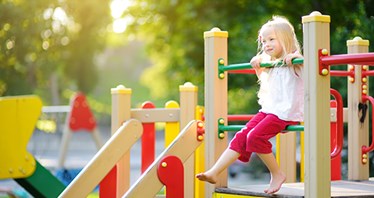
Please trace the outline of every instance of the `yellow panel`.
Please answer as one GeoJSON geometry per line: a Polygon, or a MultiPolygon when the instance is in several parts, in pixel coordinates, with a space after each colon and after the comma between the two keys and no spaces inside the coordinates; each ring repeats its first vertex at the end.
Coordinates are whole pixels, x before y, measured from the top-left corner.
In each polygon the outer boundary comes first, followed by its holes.
{"type": "MultiPolygon", "coordinates": [[[[179,122],[166,122],[165,127],[165,148],[178,136],[180,125],[179,127],[179,122]]],[[[175,101],[169,101],[165,104],[165,108],[179,108],[179,104],[175,101]]]]}
{"type": "Polygon", "coordinates": [[[241,195],[227,194],[219,193],[213,193],[213,198],[252,198],[250,197],[255,198],[259,198],[259,196],[255,196],[243,195],[241,195]]]}
{"type": "Polygon", "coordinates": [[[38,97],[34,96],[21,96],[19,97],[4,97],[0,98],[0,129],[1,133],[0,144],[0,179],[11,178],[24,178],[30,176],[35,170],[35,158],[26,150],[28,142],[34,130],[37,121],[41,113],[42,103],[38,97]]]}

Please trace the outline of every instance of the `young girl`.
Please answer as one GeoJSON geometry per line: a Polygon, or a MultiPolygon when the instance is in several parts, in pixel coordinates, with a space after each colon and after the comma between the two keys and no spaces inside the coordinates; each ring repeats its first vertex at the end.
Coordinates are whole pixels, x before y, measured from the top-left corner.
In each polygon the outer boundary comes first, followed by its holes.
{"type": "Polygon", "coordinates": [[[237,132],[235,136],[231,141],[228,148],[224,151],[214,166],[207,171],[196,175],[199,180],[208,182],[213,184],[216,183],[218,175],[237,159],[247,163],[252,153],[255,152],[269,169],[271,177],[269,188],[264,190],[265,193],[272,194],[276,192],[280,189],[286,178],[285,174],[281,171],[271,150],[272,145],[268,140],[283,130],[289,125],[293,125],[303,120],[303,86],[302,69],[303,65],[292,65],[292,59],[297,58],[301,58],[300,47],[295,34],[294,29],[287,19],[275,15],[270,21],[263,25],[259,31],[258,42],[259,53],[250,62],[252,66],[255,70],[259,80],[260,88],[258,95],[261,108],[257,114],[251,119],[241,131],[237,132]],[[270,68],[261,68],[259,63],[263,61],[283,61],[283,65],[270,68]]]}

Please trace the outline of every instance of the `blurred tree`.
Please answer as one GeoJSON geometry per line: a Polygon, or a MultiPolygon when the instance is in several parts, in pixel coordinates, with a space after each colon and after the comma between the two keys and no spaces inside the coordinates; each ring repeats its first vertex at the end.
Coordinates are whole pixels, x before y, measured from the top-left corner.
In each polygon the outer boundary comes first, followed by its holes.
{"type": "Polygon", "coordinates": [[[31,93],[32,89],[36,87],[38,74],[38,66],[37,62],[40,54],[43,52],[41,35],[45,29],[46,20],[44,23],[43,13],[47,6],[43,5],[43,1],[37,0],[30,3],[25,3],[22,1],[3,1],[0,5],[0,44],[1,42],[0,51],[0,95],[13,95],[18,94],[31,93]],[[33,9],[33,13],[29,11],[33,9]]]}
{"type": "MultiPolygon", "coordinates": [[[[132,6],[124,13],[124,17],[128,17],[132,19],[132,23],[127,27],[127,34],[134,34],[143,40],[147,45],[147,49],[153,62],[153,66],[145,71],[141,82],[150,87],[152,97],[162,99],[170,98],[174,99],[178,99],[178,91],[177,86],[189,81],[199,86],[199,97],[201,102],[203,97],[204,69],[204,47],[203,32],[207,31],[216,26],[229,32],[231,39],[229,43],[230,62],[242,62],[247,61],[256,51],[255,43],[257,39],[255,35],[259,26],[259,21],[262,17],[263,9],[257,9],[260,5],[262,1],[251,1],[251,7],[245,0],[239,1],[221,0],[223,1],[204,0],[182,0],[176,1],[162,0],[157,2],[149,0],[134,0],[132,6]]],[[[241,88],[250,87],[256,87],[255,78],[246,76],[245,77],[253,80],[249,81],[239,81],[241,88]]]]}
{"type": "Polygon", "coordinates": [[[94,87],[97,80],[97,76],[94,61],[95,55],[103,49],[105,42],[105,33],[110,20],[109,0],[84,0],[80,1],[66,0],[35,0],[31,1],[21,0],[2,0],[0,4],[0,63],[0,95],[15,95],[36,93],[46,100],[51,99],[50,92],[54,93],[56,101],[56,95],[60,94],[61,88],[75,85],[76,89],[85,92],[90,92],[94,87]]]}
{"type": "Polygon", "coordinates": [[[108,24],[110,24],[111,20],[109,5],[111,0],[65,0],[62,6],[68,16],[70,16],[76,25],[73,31],[70,32],[71,43],[68,47],[69,55],[66,64],[64,68],[66,73],[71,79],[75,80],[80,91],[87,92],[92,91],[96,84],[98,79],[97,70],[94,61],[95,56],[105,47],[105,38],[108,24]]]}
{"type": "MultiPolygon", "coordinates": [[[[373,24],[373,3],[369,0],[349,0],[336,3],[332,0],[321,1],[309,0],[297,0],[291,1],[287,0],[269,1],[254,0],[250,1],[242,0],[223,0],[219,1],[209,0],[162,0],[158,1],[148,0],[132,0],[132,6],[124,13],[124,17],[128,17],[132,22],[128,27],[126,33],[130,35],[136,35],[145,42],[152,61],[154,65],[146,70],[143,76],[142,83],[151,88],[152,97],[165,99],[171,97],[177,99],[178,91],[175,87],[189,80],[200,87],[199,97],[202,103],[203,91],[204,47],[202,33],[216,26],[229,32],[229,63],[247,62],[256,52],[257,31],[263,23],[270,19],[272,15],[281,15],[287,17],[294,24],[298,38],[302,44],[302,30],[301,17],[310,13],[315,10],[331,16],[331,44],[331,54],[346,53],[345,41],[354,37],[358,32],[370,38],[373,24]],[[353,31],[358,29],[362,31],[353,31]]],[[[229,111],[238,113],[256,111],[256,100],[257,80],[254,76],[236,75],[236,78],[229,78],[229,93],[229,101],[236,101],[235,98],[241,98],[247,102],[229,103],[229,111]]],[[[337,86],[346,85],[346,80],[342,78],[333,81],[337,86]]]]}

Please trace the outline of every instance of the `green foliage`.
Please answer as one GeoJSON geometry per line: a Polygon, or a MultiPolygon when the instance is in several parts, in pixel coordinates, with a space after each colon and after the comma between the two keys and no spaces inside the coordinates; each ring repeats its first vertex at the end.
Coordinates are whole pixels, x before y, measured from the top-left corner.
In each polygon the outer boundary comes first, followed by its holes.
{"type": "Polygon", "coordinates": [[[90,92],[95,86],[97,79],[97,74],[94,62],[95,55],[105,46],[105,39],[106,27],[110,21],[109,6],[110,0],[83,0],[79,1],[67,0],[63,1],[57,0],[35,0],[31,1],[21,0],[3,0],[0,4],[0,80],[0,95],[40,94],[47,101],[51,98],[49,91],[57,83],[57,92],[61,92],[64,87],[72,86],[81,91],[86,92],[90,92]]]}
{"type": "MultiPolygon", "coordinates": [[[[336,3],[332,0],[320,1],[294,0],[291,4],[289,0],[267,1],[223,0],[219,1],[207,0],[163,0],[159,1],[147,0],[133,0],[133,5],[124,13],[124,17],[130,17],[132,22],[127,29],[127,35],[136,35],[145,42],[153,65],[144,72],[141,82],[146,86],[150,87],[152,98],[177,98],[178,91],[174,87],[189,81],[200,87],[199,96],[201,104],[203,102],[204,72],[204,62],[203,58],[204,48],[202,33],[216,27],[229,32],[229,63],[247,62],[256,52],[257,31],[263,23],[270,19],[272,15],[281,15],[287,17],[294,24],[297,36],[302,44],[302,30],[301,17],[316,10],[331,16],[331,45],[331,54],[346,53],[346,41],[361,33],[363,38],[372,39],[373,26],[373,3],[369,0],[349,0],[336,3]]],[[[235,98],[234,94],[241,94],[243,90],[255,93],[257,85],[255,76],[238,75],[229,79],[230,90],[229,97],[235,98]]],[[[247,94],[247,104],[234,100],[236,104],[229,104],[229,111],[236,109],[250,109],[257,100],[256,94],[247,94]]],[[[331,85],[345,94],[346,78],[334,78],[331,85]]]]}

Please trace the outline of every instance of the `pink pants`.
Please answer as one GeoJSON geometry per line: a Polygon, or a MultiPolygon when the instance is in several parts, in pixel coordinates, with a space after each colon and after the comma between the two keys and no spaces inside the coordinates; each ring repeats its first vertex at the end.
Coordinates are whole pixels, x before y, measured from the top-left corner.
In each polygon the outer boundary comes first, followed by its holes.
{"type": "Polygon", "coordinates": [[[262,112],[258,112],[249,122],[247,122],[245,127],[238,131],[230,143],[229,148],[239,153],[240,155],[239,160],[244,162],[248,162],[252,153],[253,152],[267,154],[272,152],[272,144],[269,140],[283,130],[289,125],[294,125],[298,123],[298,122],[280,120],[276,115],[272,114],[267,114],[262,112]]]}

